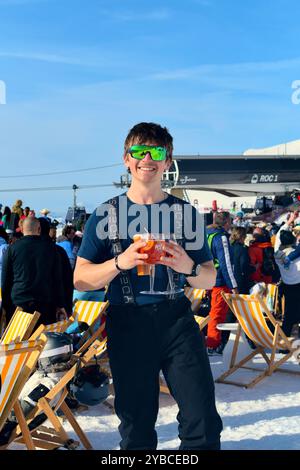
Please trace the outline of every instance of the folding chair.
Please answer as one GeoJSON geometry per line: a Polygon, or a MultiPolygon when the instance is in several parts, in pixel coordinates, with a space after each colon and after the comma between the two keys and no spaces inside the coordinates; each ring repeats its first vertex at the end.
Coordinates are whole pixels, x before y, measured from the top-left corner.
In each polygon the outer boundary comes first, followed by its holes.
{"type": "Polygon", "coordinates": [[[89,359],[90,362],[95,362],[95,358],[100,361],[105,371],[111,376],[109,368],[108,359],[104,353],[106,350],[106,335],[105,328],[106,312],[109,302],[107,301],[103,302],[93,301],[77,301],[72,316],[68,319],[45,326],[45,332],[65,332],[70,325],[75,321],[88,323],[89,329],[85,331],[77,346],[77,352],[73,355],[74,359],[84,352],[96,339],[103,340],[99,348],[89,359]]]}
{"type": "Polygon", "coordinates": [[[210,319],[210,317],[209,316],[205,317],[197,315],[197,313],[206,294],[206,290],[204,289],[198,289],[190,287],[186,287],[185,289],[185,293],[186,297],[190,300],[191,304],[191,308],[194,313],[194,317],[196,321],[199,325],[201,331],[206,325],[207,325],[210,319]]]}
{"type": "Polygon", "coordinates": [[[0,374],[1,380],[0,403],[0,431],[3,427],[11,411],[14,411],[20,430],[23,439],[27,449],[34,450],[35,446],[31,436],[18,398],[23,388],[34,369],[39,356],[43,349],[47,340],[45,336],[41,334],[40,339],[6,344],[0,344],[0,374]]]}
{"type": "Polygon", "coordinates": [[[289,359],[298,350],[292,344],[294,339],[289,338],[284,334],[278,321],[276,321],[263,299],[257,296],[226,294],[222,293],[223,297],[237,318],[238,322],[237,330],[229,366],[228,370],[215,380],[216,382],[230,384],[248,388],[252,387],[267,376],[270,376],[273,372],[277,371],[289,373],[300,374],[300,372],[289,370],[279,369],[279,367],[289,359]],[[226,380],[226,378],[241,368],[253,370],[261,372],[255,378],[248,383],[244,383],[236,381],[226,380]],[[240,343],[240,338],[242,330],[254,343],[256,347],[252,352],[237,362],[237,356],[240,343]],[[258,354],[262,356],[266,363],[265,369],[261,369],[246,366],[246,364],[254,358],[258,354]],[[276,360],[275,354],[280,349],[289,350],[281,359],[276,360]],[[274,327],[274,332],[271,331],[267,323],[267,319],[274,327]]]}
{"type": "MultiPolygon", "coordinates": [[[[58,417],[58,410],[66,418],[79,438],[84,447],[89,450],[93,448],[86,435],[80,426],[71,410],[66,403],[65,399],[68,393],[68,385],[73,379],[80,367],[88,364],[90,360],[96,354],[100,354],[101,347],[105,353],[105,346],[106,340],[97,340],[89,345],[86,342],[84,352],[80,353],[78,352],[73,355],[70,369],[63,375],[55,386],[43,397],[39,398],[36,405],[26,418],[27,424],[30,430],[32,421],[42,413],[46,415],[52,426],[48,427],[42,423],[30,431],[33,442],[36,447],[48,450],[52,450],[62,446],[68,449],[75,449],[80,442],[70,439],[63,426],[62,421],[62,416],[58,417]],[[53,407],[53,402],[56,403],[53,407]]],[[[20,429],[17,427],[14,442],[23,443],[24,439],[19,434],[20,429]]]]}
{"type": "MultiPolygon", "coordinates": [[[[63,426],[57,413],[60,410],[69,422],[85,448],[92,449],[91,444],[75,418],[72,412],[65,402],[65,399],[68,393],[67,385],[72,381],[80,366],[87,364],[96,354],[100,358],[106,351],[106,339],[95,341],[93,340],[104,332],[105,324],[104,322],[83,344],[78,352],[73,355],[69,369],[61,378],[58,382],[45,396],[40,398],[36,405],[26,418],[24,418],[30,437],[30,444],[27,436],[24,440],[24,434],[20,426],[17,427],[9,443],[13,442],[29,444],[31,449],[39,448],[51,450],[63,446],[69,449],[75,449],[80,442],[70,439],[63,426]],[[42,424],[37,425],[31,430],[31,424],[41,413],[45,414],[52,426],[48,428],[42,424]]],[[[32,338],[37,337],[45,327],[42,324],[37,331],[33,334],[32,338]]],[[[44,330],[51,331],[48,327],[44,330]]]]}
{"type": "Polygon", "coordinates": [[[191,303],[191,307],[192,311],[196,314],[200,307],[202,301],[206,294],[206,290],[204,289],[198,289],[190,287],[186,287],[184,292],[186,296],[190,301],[191,303]]]}
{"type": "Polygon", "coordinates": [[[108,301],[104,302],[92,301],[77,301],[72,315],[69,319],[61,321],[45,326],[45,332],[58,332],[62,333],[66,331],[70,325],[76,321],[88,323],[89,327],[88,330],[84,332],[80,341],[77,345],[78,353],[82,352],[98,338],[102,339],[106,336],[105,329],[105,313],[109,304],[108,301]]]}
{"type": "Polygon", "coordinates": [[[108,301],[103,302],[93,301],[77,301],[75,305],[74,310],[72,314],[69,319],[60,321],[55,323],[51,324],[45,326],[45,332],[64,332],[75,321],[88,323],[90,329],[89,334],[93,333],[93,326],[98,318],[104,313],[108,306],[108,301]]]}
{"type": "Polygon", "coordinates": [[[40,312],[34,312],[33,314],[27,313],[23,311],[18,307],[17,307],[0,340],[0,344],[8,344],[13,341],[21,341],[25,340],[29,338],[40,316],[40,312]]]}
{"type": "Polygon", "coordinates": [[[65,331],[72,322],[71,317],[70,318],[66,320],[62,320],[48,325],[45,325],[45,332],[52,332],[61,333],[65,331]]]}
{"type": "Polygon", "coordinates": [[[276,284],[266,284],[266,293],[263,299],[266,304],[273,315],[276,316],[278,308],[278,285],[276,284]]]}

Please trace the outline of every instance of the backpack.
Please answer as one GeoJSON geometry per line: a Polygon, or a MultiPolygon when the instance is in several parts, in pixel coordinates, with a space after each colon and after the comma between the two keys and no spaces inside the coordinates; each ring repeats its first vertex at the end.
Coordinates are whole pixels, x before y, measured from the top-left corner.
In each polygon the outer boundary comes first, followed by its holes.
{"type": "Polygon", "coordinates": [[[277,272],[276,267],[276,265],[274,255],[274,248],[272,247],[267,247],[263,249],[263,261],[261,269],[262,274],[266,275],[267,276],[272,276],[277,272]]]}

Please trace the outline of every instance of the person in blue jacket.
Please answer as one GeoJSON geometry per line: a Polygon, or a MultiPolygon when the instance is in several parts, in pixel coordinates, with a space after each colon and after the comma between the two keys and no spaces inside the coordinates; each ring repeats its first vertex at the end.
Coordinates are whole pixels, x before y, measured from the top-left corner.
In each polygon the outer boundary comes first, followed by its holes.
{"type": "Polygon", "coordinates": [[[76,255],[74,251],[73,238],[74,240],[75,234],[75,230],[74,226],[70,225],[66,225],[63,230],[62,235],[57,241],[57,245],[61,246],[66,252],[68,256],[72,269],[74,269],[76,260],[76,255]]]}
{"type": "Polygon", "coordinates": [[[231,246],[229,240],[229,230],[231,226],[231,220],[229,212],[216,212],[214,215],[214,223],[207,228],[207,232],[208,244],[211,250],[215,267],[217,271],[216,282],[212,290],[211,301],[210,320],[208,324],[206,343],[207,349],[209,355],[222,354],[224,347],[222,343],[222,338],[221,331],[217,330],[217,325],[224,322],[228,310],[228,306],[222,296],[222,293],[238,293],[237,284],[234,274],[233,267],[233,255],[231,246]]]}

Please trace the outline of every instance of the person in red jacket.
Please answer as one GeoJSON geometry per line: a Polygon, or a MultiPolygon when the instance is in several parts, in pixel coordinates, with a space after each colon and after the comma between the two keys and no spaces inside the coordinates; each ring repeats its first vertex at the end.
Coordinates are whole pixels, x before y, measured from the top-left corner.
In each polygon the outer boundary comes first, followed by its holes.
{"type": "Polygon", "coordinates": [[[270,247],[272,248],[272,244],[269,236],[267,231],[262,228],[258,227],[253,230],[253,237],[254,239],[251,243],[248,250],[250,261],[251,266],[255,268],[254,272],[250,274],[250,279],[253,283],[264,282],[267,284],[272,282],[272,275],[267,275],[262,272],[263,259],[264,255],[264,249],[270,247]]]}

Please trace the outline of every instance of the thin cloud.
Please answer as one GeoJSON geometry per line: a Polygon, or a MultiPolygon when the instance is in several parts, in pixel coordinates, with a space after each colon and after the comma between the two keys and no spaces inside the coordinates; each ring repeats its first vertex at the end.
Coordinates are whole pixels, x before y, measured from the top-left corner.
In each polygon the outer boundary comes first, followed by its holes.
{"type": "Polygon", "coordinates": [[[300,66],[300,58],[293,59],[290,59],[277,61],[263,62],[250,62],[231,64],[206,64],[194,67],[165,71],[153,74],[147,77],[147,79],[160,81],[179,80],[188,80],[200,78],[208,74],[227,73],[227,74],[232,73],[263,72],[285,70],[300,66]]]}
{"type": "Polygon", "coordinates": [[[98,61],[85,61],[75,57],[61,56],[61,55],[45,53],[25,52],[0,52],[0,57],[4,57],[8,58],[24,60],[29,60],[45,62],[69,65],[88,66],[96,67],[99,66],[107,66],[107,63],[104,62],[102,63],[98,61]]]}

